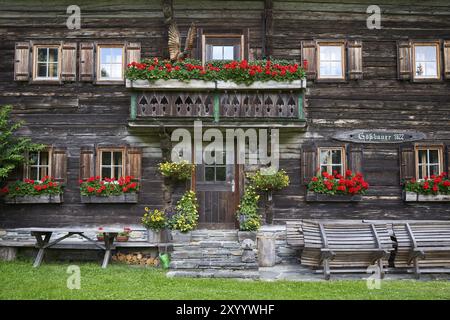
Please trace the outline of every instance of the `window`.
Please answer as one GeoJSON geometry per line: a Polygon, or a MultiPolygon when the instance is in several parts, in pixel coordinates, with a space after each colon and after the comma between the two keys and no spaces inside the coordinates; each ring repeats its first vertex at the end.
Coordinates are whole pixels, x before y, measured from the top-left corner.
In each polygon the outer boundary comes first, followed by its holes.
{"type": "Polygon", "coordinates": [[[124,46],[103,46],[99,45],[97,53],[98,57],[97,70],[97,79],[100,81],[123,81],[124,77],[123,71],[124,61],[124,46]]]}
{"type": "Polygon", "coordinates": [[[33,66],[34,64],[33,73],[33,80],[59,80],[60,60],[60,46],[34,46],[33,66]]]}
{"type": "MultiPolygon", "coordinates": [[[[220,160],[220,154],[218,158],[218,159],[221,164],[213,163],[215,164],[205,164],[204,168],[205,172],[204,171],[205,181],[217,182],[220,181],[226,181],[226,164],[224,164],[225,154],[223,151],[222,156],[220,160]]],[[[211,156],[215,158],[215,152],[211,152],[211,156]]]]}
{"type": "Polygon", "coordinates": [[[49,176],[51,175],[50,168],[50,151],[40,151],[38,152],[30,152],[28,155],[28,159],[30,163],[26,166],[26,178],[36,180],[40,180],[44,177],[48,175],[49,176]]]}
{"type": "Polygon", "coordinates": [[[203,61],[205,62],[213,60],[239,60],[243,59],[244,37],[243,35],[203,35],[203,41],[205,50],[203,53],[203,61]]]}
{"type": "Polygon", "coordinates": [[[344,174],[345,170],[345,155],[344,148],[319,148],[320,164],[320,171],[321,173],[325,171],[332,175],[335,171],[340,174],[344,174]]]}
{"type": "Polygon", "coordinates": [[[420,147],[416,149],[416,157],[417,161],[416,170],[416,176],[419,180],[423,179],[432,175],[439,175],[442,171],[443,165],[443,161],[442,148],[438,147],[420,147]]]}
{"type": "Polygon", "coordinates": [[[439,73],[439,49],[438,44],[414,44],[414,77],[417,79],[436,79],[440,78],[439,73]]]}
{"type": "Polygon", "coordinates": [[[318,60],[319,64],[318,69],[319,73],[318,78],[321,79],[344,79],[345,75],[344,68],[344,44],[319,44],[318,51],[318,60]]]}
{"type": "Polygon", "coordinates": [[[106,150],[99,150],[99,164],[100,174],[102,178],[119,178],[124,176],[124,151],[121,149],[108,149],[110,150],[104,149],[106,150]]]}

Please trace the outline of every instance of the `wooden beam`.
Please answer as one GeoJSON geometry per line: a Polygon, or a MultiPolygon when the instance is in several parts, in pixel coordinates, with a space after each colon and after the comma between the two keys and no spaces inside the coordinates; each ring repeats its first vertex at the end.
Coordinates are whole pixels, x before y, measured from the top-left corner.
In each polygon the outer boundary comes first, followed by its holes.
{"type": "Polygon", "coordinates": [[[272,55],[273,51],[273,1],[271,0],[265,0],[264,4],[263,23],[264,34],[263,35],[263,56],[264,58],[268,58],[272,55]]]}

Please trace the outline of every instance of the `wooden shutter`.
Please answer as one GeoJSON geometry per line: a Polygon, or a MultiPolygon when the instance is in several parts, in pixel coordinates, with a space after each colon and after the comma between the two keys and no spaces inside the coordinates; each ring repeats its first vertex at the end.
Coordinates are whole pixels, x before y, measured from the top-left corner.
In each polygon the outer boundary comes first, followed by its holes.
{"type": "Polygon", "coordinates": [[[95,149],[92,147],[82,147],[80,151],[80,179],[84,180],[95,175],[95,149]]]}
{"type": "Polygon", "coordinates": [[[82,81],[90,82],[94,80],[95,61],[94,56],[94,50],[95,46],[94,43],[80,43],[80,50],[79,73],[79,80],[82,81]]]}
{"type": "Polygon", "coordinates": [[[363,152],[363,149],[361,145],[351,145],[347,150],[347,154],[348,168],[355,173],[362,173],[363,152]]]}
{"type": "Polygon", "coordinates": [[[307,68],[306,73],[307,79],[311,80],[316,79],[317,73],[317,67],[316,69],[317,61],[317,55],[316,42],[314,41],[303,41],[301,50],[302,54],[302,61],[307,60],[307,68]]]}
{"type": "Polygon", "coordinates": [[[126,55],[127,59],[126,61],[127,65],[132,62],[140,62],[141,58],[141,45],[140,43],[136,43],[132,42],[134,43],[128,43],[126,49],[126,55]]]}
{"type": "Polygon", "coordinates": [[[243,55],[242,59],[245,59],[250,60],[249,52],[250,50],[250,28],[245,28],[243,31],[243,47],[244,45],[243,51],[243,55]]]}
{"type": "Polygon", "coordinates": [[[76,70],[77,48],[77,43],[64,43],[62,44],[61,77],[61,81],[76,81],[76,70]]]}
{"type": "Polygon", "coordinates": [[[445,42],[444,40],[444,75],[446,79],[450,79],[450,40],[446,40],[445,42]]]}
{"type": "Polygon", "coordinates": [[[17,42],[15,45],[14,71],[14,81],[29,81],[31,72],[30,55],[30,50],[31,46],[29,42],[17,42]]]}
{"type": "Polygon", "coordinates": [[[415,176],[415,150],[413,145],[409,145],[400,146],[400,179],[402,184],[405,181],[413,179],[415,176]]]}
{"type": "Polygon", "coordinates": [[[362,42],[360,41],[350,41],[347,43],[348,55],[348,75],[349,79],[362,79],[363,77],[362,60],[362,42]]]}
{"type": "Polygon", "coordinates": [[[51,150],[52,157],[51,170],[51,174],[57,182],[64,183],[68,182],[67,181],[67,149],[65,148],[57,147],[53,147],[51,150]]]}
{"type": "Polygon", "coordinates": [[[446,171],[447,175],[450,176],[450,144],[449,142],[446,146],[446,155],[447,163],[446,161],[447,165],[446,168],[443,170],[446,171]]]}
{"type": "Polygon", "coordinates": [[[302,181],[304,185],[308,184],[311,180],[316,174],[316,148],[312,145],[306,145],[302,147],[301,163],[302,177],[302,181]]]}
{"type": "Polygon", "coordinates": [[[141,166],[142,158],[142,148],[138,147],[128,147],[126,151],[126,169],[127,175],[134,176],[135,178],[140,180],[141,178],[142,164],[141,166]]]}
{"type": "Polygon", "coordinates": [[[192,58],[197,58],[195,59],[202,60],[203,58],[203,28],[197,28],[197,32],[196,43],[194,51],[192,55],[192,58]]]}
{"type": "Polygon", "coordinates": [[[412,69],[412,64],[411,55],[412,57],[411,43],[408,41],[399,41],[397,45],[398,45],[398,76],[400,80],[407,80],[411,79],[412,69]]]}

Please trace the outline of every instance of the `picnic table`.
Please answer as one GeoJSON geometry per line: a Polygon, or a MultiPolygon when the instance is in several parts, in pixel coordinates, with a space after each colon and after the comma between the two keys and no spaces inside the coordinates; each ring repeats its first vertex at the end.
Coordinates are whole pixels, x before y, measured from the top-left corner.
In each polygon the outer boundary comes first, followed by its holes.
{"type": "Polygon", "coordinates": [[[39,267],[43,259],[46,249],[50,248],[65,239],[76,235],[80,236],[100,249],[104,250],[105,252],[102,265],[102,269],[107,267],[111,257],[111,250],[113,249],[114,239],[124,229],[114,228],[103,228],[102,232],[104,235],[104,244],[97,242],[84,234],[88,232],[98,232],[98,229],[88,228],[23,228],[16,230],[29,231],[36,239],[36,246],[39,250],[34,262],[33,267],[39,267]],[[50,242],[53,233],[60,233],[66,234],[50,242]]]}

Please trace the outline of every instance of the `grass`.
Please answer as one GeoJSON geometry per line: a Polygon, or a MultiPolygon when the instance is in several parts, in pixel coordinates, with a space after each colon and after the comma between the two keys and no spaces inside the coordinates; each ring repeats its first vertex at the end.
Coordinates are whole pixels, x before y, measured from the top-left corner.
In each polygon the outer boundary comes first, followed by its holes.
{"type": "Polygon", "coordinates": [[[416,281],[412,280],[394,281],[383,281],[380,290],[368,290],[365,281],[294,282],[282,281],[275,282],[245,281],[226,279],[205,279],[167,278],[162,270],[156,269],[131,267],[124,265],[111,265],[106,269],[101,269],[98,264],[80,264],[81,274],[81,290],[69,290],[66,285],[67,279],[70,275],[67,271],[68,264],[45,264],[37,269],[32,268],[30,261],[17,261],[13,262],[0,262],[0,299],[181,299],[222,299],[226,300],[241,299],[381,299],[450,299],[450,281],[416,281]]]}

